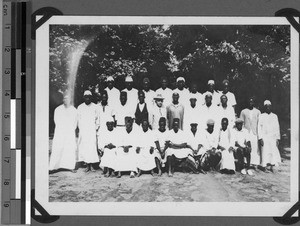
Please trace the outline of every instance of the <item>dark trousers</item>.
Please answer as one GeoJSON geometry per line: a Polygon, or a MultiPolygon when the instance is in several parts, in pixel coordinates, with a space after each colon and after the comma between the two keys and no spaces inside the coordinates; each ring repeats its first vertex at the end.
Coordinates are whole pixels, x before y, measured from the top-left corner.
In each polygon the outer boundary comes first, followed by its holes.
{"type": "Polygon", "coordinates": [[[250,155],[251,151],[249,148],[237,148],[235,152],[234,153],[234,158],[238,160],[237,165],[236,167],[238,171],[239,171],[245,168],[246,166],[247,170],[250,166],[251,154],[250,155]],[[246,158],[246,162],[245,164],[244,158],[246,158]]]}

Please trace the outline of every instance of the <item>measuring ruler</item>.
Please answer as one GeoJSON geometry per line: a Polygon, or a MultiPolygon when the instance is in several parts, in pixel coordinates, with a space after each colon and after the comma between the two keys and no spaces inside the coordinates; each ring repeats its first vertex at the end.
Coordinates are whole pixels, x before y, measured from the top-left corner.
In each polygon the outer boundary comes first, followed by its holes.
{"type": "Polygon", "coordinates": [[[25,138],[26,130],[24,122],[22,120],[22,116],[25,112],[26,106],[24,93],[26,88],[25,84],[26,66],[26,2],[3,2],[3,45],[2,54],[3,64],[2,79],[2,107],[3,111],[2,126],[2,196],[2,224],[25,224],[26,185],[26,159],[25,138]]]}

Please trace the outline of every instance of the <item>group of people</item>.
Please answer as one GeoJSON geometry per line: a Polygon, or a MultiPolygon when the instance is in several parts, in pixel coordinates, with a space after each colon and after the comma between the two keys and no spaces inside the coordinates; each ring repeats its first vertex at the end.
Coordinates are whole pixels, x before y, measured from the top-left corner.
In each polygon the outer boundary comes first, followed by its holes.
{"type": "Polygon", "coordinates": [[[271,103],[268,99],[264,101],[265,112],[261,113],[255,106],[255,101],[253,97],[249,98],[248,107],[240,112],[240,117],[236,116],[235,110],[236,102],[235,95],[229,91],[229,80],[223,80],[223,91],[216,91],[213,79],[208,81],[208,90],[202,94],[198,92],[196,83],[191,83],[189,89],[185,88],[185,79],[179,76],[176,81],[177,88],[173,90],[168,88],[167,78],[161,78],[161,87],[155,91],[151,90],[149,77],[143,79],[143,89],[138,90],[133,87],[133,79],[129,75],[125,79],[126,88],[121,91],[114,87],[114,78],[110,76],[106,79],[107,87],[103,90],[97,103],[92,103],[92,92],[87,89],[84,93],[84,102],[76,108],[71,105],[70,95],[64,95],[63,104],[56,108],[54,114],[55,129],[49,166],[49,172],[59,169],[68,169],[75,173],[80,163],[84,163],[87,171],[95,171],[95,164],[99,164],[107,177],[114,175],[120,177],[127,172],[133,177],[139,176],[144,172],[156,173],[160,176],[165,170],[171,177],[176,170],[189,171],[195,173],[205,173],[210,170],[216,170],[226,174],[233,174],[237,171],[243,174],[253,175],[253,170],[259,167],[264,171],[273,171],[273,167],[279,165],[281,159],[278,147],[280,136],[278,117],[271,110],[271,103]],[[76,139],[76,131],[77,127],[80,133],[76,139]]]}

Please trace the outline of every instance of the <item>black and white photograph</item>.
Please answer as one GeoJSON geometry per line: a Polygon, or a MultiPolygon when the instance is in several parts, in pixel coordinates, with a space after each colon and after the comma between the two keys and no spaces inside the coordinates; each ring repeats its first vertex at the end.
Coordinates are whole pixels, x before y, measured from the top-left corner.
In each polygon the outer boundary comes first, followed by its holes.
{"type": "Polygon", "coordinates": [[[36,198],[50,214],[69,215],[169,215],[199,216],[281,216],[298,200],[299,92],[299,35],[285,18],[259,17],[113,17],[88,16],[54,16],[36,30],[36,99],[35,124],[36,198]]]}

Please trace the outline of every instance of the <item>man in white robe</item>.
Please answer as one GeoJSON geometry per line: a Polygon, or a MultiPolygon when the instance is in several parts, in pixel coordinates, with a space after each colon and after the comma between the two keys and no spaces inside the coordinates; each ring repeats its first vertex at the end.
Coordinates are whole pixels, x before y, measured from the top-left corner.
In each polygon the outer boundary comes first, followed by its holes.
{"type": "Polygon", "coordinates": [[[200,160],[200,166],[202,170],[208,171],[211,169],[216,170],[216,168],[220,162],[222,156],[220,150],[216,149],[218,148],[219,138],[218,130],[214,129],[215,122],[211,119],[209,119],[206,124],[207,126],[205,130],[204,129],[203,146],[204,151],[200,149],[200,153],[203,153],[200,160]]]}
{"type": "Polygon", "coordinates": [[[235,115],[234,108],[230,105],[228,105],[227,95],[223,95],[220,97],[221,103],[221,105],[217,107],[218,120],[217,123],[221,123],[222,118],[227,118],[228,120],[229,125],[228,125],[230,129],[234,127],[235,123],[235,115]]]}
{"type": "Polygon", "coordinates": [[[274,166],[278,166],[281,162],[281,158],[280,153],[278,148],[280,137],[280,129],[277,115],[272,112],[271,111],[271,103],[269,100],[265,100],[267,101],[264,101],[265,113],[261,114],[259,117],[258,128],[258,132],[259,142],[261,146],[262,156],[262,162],[261,164],[264,169],[267,169],[273,172],[273,168],[274,166]]]}
{"type": "Polygon", "coordinates": [[[186,87],[185,89],[185,79],[182,77],[178,77],[176,80],[176,82],[177,88],[173,90],[173,93],[178,93],[180,98],[179,101],[179,103],[183,105],[184,107],[188,105],[189,105],[189,91],[186,87]]]}
{"type": "MultiPolygon", "coordinates": [[[[212,94],[209,92],[208,91],[205,95],[205,104],[201,106],[200,111],[201,118],[200,116],[199,118],[200,128],[206,128],[207,126],[207,121],[210,119],[214,121],[214,122],[218,122],[219,120],[218,110],[217,106],[212,104],[212,94]]],[[[215,124],[214,127],[215,130],[219,130],[220,126],[219,124],[215,124]]]]}
{"type": "Polygon", "coordinates": [[[133,107],[129,105],[127,101],[127,92],[122,91],[120,94],[120,103],[115,106],[114,107],[115,116],[116,124],[117,127],[125,127],[125,117],[128,116],[134,117],[135,108],[131,108],[133,107]]]}
{"type": "Polygon", "coordinates": [[[52,171],[60,168],[65,169],[71,170],[72,172],[76,172],[75,168],[76,160],[76,148],[77,150],[76,142],[76,138],[75,131],[77,127],[77,111],[75,107],[70,104],[70,96],[65,95],[63,100],[63,104],[57,107],[54,112],[54,119],[55,127],[54,136],[53,140],[49,166],[49,171],[52,172],[52,171]]]}
{"type": "Polygon", "coordinates": [[[249,131],[244,128],[243,127],[243,120],[241,119],[237,119],[235,124],[236,124],[235,128],[233,129],[234,133],[235,150],[234,155],[235,157],[238,161],[236,166],[236,170],[241,172],[243,175],[250,174],[248,175],[253,175],[253,173],[250,169],[251,153],[251,144],[249,140],[249,131]],[[246,164],[244,160],[244,159],[246,158],[246,164]]]}
{"type": "Polygon", "coordinates": [[[251,164],[256,170],[258,165],[260,165],[261,161],[261,156],[260,151],[258,145],[258,122],[261,111],[254,107],[255,102],[253,97],[250,97],[249,100],[248,104],[249,104],[247,109],[242,110],[240,114],[240,118],[244,121],[244,127],[249,133],[249,138],[251,145],[251,164]]]}
{"type": "Polygon", "coordinates": [[[142,171],[151,171],[151,174],[153,177],[154,173],[154,169],[157,168],[159,172],[160,171],[161,171],[159,159],[161,158],[159,152],[154,148],[155,146],[155,137],[153,131],[149,129],[149,124],[147,119],[143,119],[141,125],[142,129],[140,133],[139,134],[138,138],[137,157],[137,164],[138,172],[137,176],[140,176],[142,173],[142,171]]]}
{"type": "Polygon", "coordinates": [[[99,159],[97,151],[97,131],[99,128],[99,124],[98,113],[96,104],[91,102],[92,94],[88,90],[84,92],[84,102],[78,106],[78,122],[79,134],[78,143],[79,157],[78,161],[87,163],[86,172],[90,171],[94,172],[95,171],[91,163],[95,163],[99,162],[99,159]]]}
{"type": "Polygon", "coordinates": [[[193,151],[193,155],[196,162],[196,166],[199,171],[200,172],[205,174],[205,172],[201,169],[200,164],[199,165],[202,156],[206,151],[203,146],[204,142],[204,138],[203,133],[198,130],[198,124],[196,123],[191,123],[190,125],[190,129],[187,133],[187,136],[186,136],[188,148],[189,148],[193,151]]]}
{"type": "Polygon", "coordinates": [[[224,117],[221,121],[221,128],[219,132],[219,140],[218,147],[217,149],[221,151],[222,156],[220,164],[220,169],[221,173],[230,174],[234,174],[235,172],[234,150],[234,135],[230,128],[228,126],[228,119],[224,117]]]}
{"type": "Polygon", "coordinates": [[[117,106],[115,105],[119,104],[120,91],[116,88],[114,86],[114,78],[111,76],[110,76],[106,78],[107,86],[105,89],[108,95],[108,105],[114,107],[112,106],[117,106]]]}
{"type": "MultiPolygon", "coordinates": [[[[156,130],[154,130],[155,141],[156,149],[159,153],[160,154],[160,158],[158,158],[158,159],[163,168],[164,167],[166,162],[166,151],[168,147],[169,135],[169,130],[166,129],[166,125],[167,121],[165,117],[161,117],[159,120],[159,128],[156,130]]],[[[158,175],[160,176],[162,173],[160,169],[158,167],[158,175]]]]}
{"type": "Polygon", "coordinates": [[[156,91],[156,95],[161,94],[164,99],[164,103],[163,103],[166,108],[169,104],[173,103],[172,102],[172,97],[173,93],[172,89],[171,89],[167,87],[168,83],[167,78],[163,76],[161,79],[161,88],[157,89],[156,91]]]}
{"type": "MultiPolygon", "coordinates": [[[[111,120],[111,118],[115,119],[115,113],[113,107],[108,104],[108,96],[107,91],[103,90],[101,94],[101,102],[98,104],[97,105],[99,124],[101,130],[104,129],[106,129],[106,125],[107,121],[111,120]]],[[[98,138],[101,139],[101,137],[98,138]]]]}
{"type": "Polygon", "coordinates": [[[152,130],[157,130],[159,127],[159,121],[161,117],[167,118],[167,110],[163,103],[164,102],[164,98],[163,98],[162,94],[157,94],[154,98],[155,103],[152,109],[150,110],[149,115],[149,122],[151,126],[152,130]]]}
{"type": "Polygon", "coordinates": [[[120,178],[122,172],[130,171],[130,178],[134,178],[135,177],[135,173],[137,173],[137,155],[136,151],[138,144],[138,138],[140,130],[137,130],[133,125],[133,118],[129,116],[125,116],[125,128],[120,128],[118,132],[118,146],[116,150],[117,159],[115,167],[115,171],[117,172],[117,177],[120,178]]]}
{"type": "MultiPolygon", "coordinates": [[[[220,104],[220,93],[216,90],[215,89],[215,81],[213,80],[209,80],[208,83],[208,90],[204,93],[203,94],[204,97],[205,97],[207,93],[210,93],[212,96],[212,105],[216,106],[220,104]]],[[[204,103],[205,103],[205,99],[204,99],[204,103]]]]}
{"type": "Polygon", "coordinates": [[[189,100],[192,97],[196,97],[197,101],[197,105],[200,106],[204,103],[204,99],[203,95],[199,92],[198,91],[198,86],[196,82],[192,82],[190,85],[189,92],[189,100]]]}
{"type": "Polygon", "coordinates": [[[235,111],[235,107],[237,103],[236,104],[236,99],[234,93],[230,92],[229,89],[229,82],[226,78],[225,81],[224,79],[222,83],[223,85],[223,91],[219,91],[220,95],[226,95],[226,96],[228,100],[228,106],[232,106],[234,109],[235,111]]]}
{"type": "Polygon", "coordinates": [[[183,125],[183,130],[189,132],[191,123],[201,124],[200,123],[200,118],[202,117],[200,113],[201,113],[201,109],[198,103],[197,95],[195,94],[191,95],[190,93],[190,100],[189,98],[190,104],[191,105],[187,105],[184,110],[183,125]]]}
{"type": "Polygon", "coordinates": [[[125,82],[126,88],[121,91],[127,92],[127,103],[130,107],[130,108],[134,109],[136,106],[138,102],[138,90],[134,88],[133,87],[133,80],[131,76],[127,76],[125,79],[125,82]]]}
{"type": "Polygon", "coordinates": [[[115,129],[114,131],[114,120],[112,119],[107,121],[106,126],[107,124],[107,129],[102,129],[101,136],[102,139],[98,139],[98,146],[103,154],[101,158],[100,164],[99,166],[104,170],[102,171],[106,174],[103,176],[107,177],[111,176],[116,166],[117,160],[116,152],[116,148],[118,145],[118,135],[116,131],[115,129]]]}
{"type": "Polygon", "coordinates": [[[172,177],[174,172],[175,162],[176,161],[184,162],[189,155],[194,156],[192,151],[189,147],[188,149],[187,143],[185,139],[186,138],[186,134],[179,128],[180,122],[179,123],[179,118],[174,118],[173,121],[173,129],[169,131],[169,136],[170,142],[168,142],[168,148],[166,152],[168,167],[168,174],[171,178],[172,177]]]}

